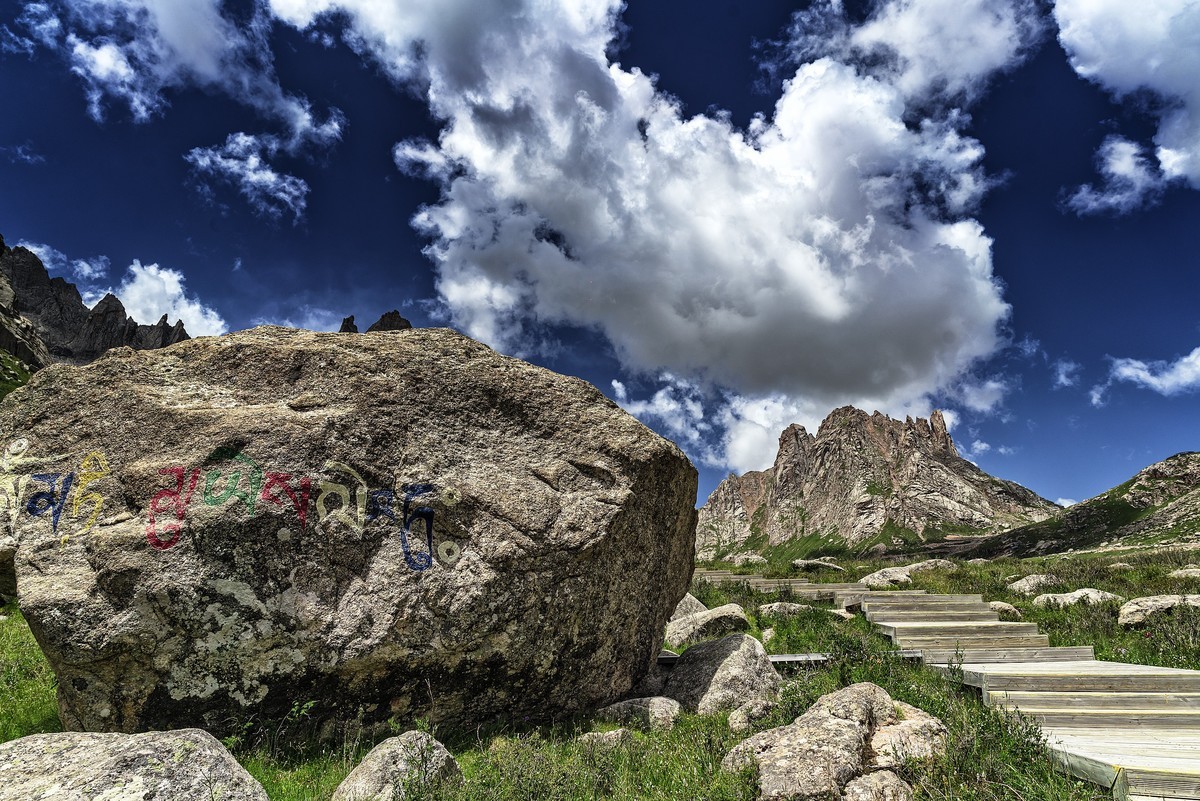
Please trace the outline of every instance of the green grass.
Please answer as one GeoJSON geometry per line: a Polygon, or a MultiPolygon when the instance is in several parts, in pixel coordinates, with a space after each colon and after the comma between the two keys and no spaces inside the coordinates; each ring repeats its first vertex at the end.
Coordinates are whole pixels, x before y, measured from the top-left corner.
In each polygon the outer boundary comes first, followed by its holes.
{"type": "Polygon", "coordinates": [[[1,613],[9,618],[0,623],[0,712],[0,743],[28,734],[60,731],[54,674],[38,646],[23,617],[15,604],[9,604],[1,613]]]}
{"type": "Polygon", "coordinates": [[[5,352],[0,352],[0,400],[15,389],[27,383],[31,374],[27,366],[17,358],[5,352]]]}

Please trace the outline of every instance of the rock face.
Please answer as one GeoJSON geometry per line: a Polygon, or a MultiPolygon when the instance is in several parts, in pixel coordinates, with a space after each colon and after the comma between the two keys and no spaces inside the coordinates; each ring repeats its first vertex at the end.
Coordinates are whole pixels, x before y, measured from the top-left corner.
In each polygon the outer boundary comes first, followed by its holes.
{"type": "Polygon", "coordinates": [[[136,735],[84,733],[37,734],[0,744],[0,801],[34,801],[56,799],[101,799],[117,801],[268,801],[268,795],[214,736],[196,728],[136,735]]]}
{"type": "Polygon", "coordinates": [[[686,591],[692,570],[696,470],[673,444],[655,435],[588,384],[508,358],[450,330],[430,329],[349,336],[264,327],[222,337],[188,341],[161,351],[114,350],[87,367],[50,366],[0,406],[0,441],[5,469],[3,529],[15,537],[17,589],[22,609],[57,675],[63,722],[70,729],[122,731],[197,725],[219,732],[248,716],[282,718],[297,699],[318,701],[311,714],[336,722],[361,713],[368,727],[425,716],[435,723],[475,723],[503,715],[538,719],[590,709],[618,700],[647,672],[658,653],[665,623],[686,591]]]}
{"type": "Polygon", "coordinates": [[[413,795],[424,797],[433,786],[460,780],[462,775],[458,763],[443,745],[426,732],[410,731],[396,737],[390,738],[372,749],[338,787],[332,795],[331,801],[400,801],[413,795]]]}
{"type": "Polygon", "coordinates": [[[1129,480],[1106,492],[1057,512],[1051,518],[987,538],[974,545],[971,552],[986,556],[1001,555],[1023,557],[1116,544],[1129,540],[1140,541],[1152,537],[1156,544],[1200,543],[1200,452],[1183,452],[1143,469],[1129,480]]]}
{"type": "Polygon", "coordinates": [[[181,320],[172,326],[165,315],[154,325],[141,325],[128,316],[122,304],[115,296],[108,294],[90,311],[75,286],[60,277],[51,278],[37,255],[23,247],[7,248],[0,240],[0,346],[37,369],[55,360],[77,364],[91,361],[110,348],[124,346],[140,349],[161,348],[189,338],[181,320]]]}
{"type": "Polygon", "coordinates": [[[1200,593],[1190,595],[1172,595],[1150,596],[1133,599],[1125,603],[1120,607],[1118,621],[1120,625],[1128,627],[1140,626],[1156,617],[1173,615],[1181,607],[1193,607],[1198,608],[1196,614],[1200,614],[1200,593]]]}
{"type": "Polygon", "coordinates": [[[393,310],[383,314],[380,319],[367,328],[367,332],[370,333],[382,331],[398,331],[410,329],[413,327],[409,321],[400,315],[399,310],[393,310]]]}
{"type": "Polygon", "coordinates": [[[750,537],[765,538],[771,545],[814,534],[861,546],[875,540],[887,546],[893,538],[922,537],[928,529],[968,530],[978,533],[999,531],[1046,518],[1059,507],[1017,484],[993,478],[959,456],[939,411],[928,420],[908,418],[904,423],[877,413],[871,415],[850,406],[832,411],[814,437],[801,426],[792,424],[781,435],[777,457],[771,470],[729,477],[716,488],[700,512],[697,539],[697,556],[708,559],[740,549],[750,537]]]}

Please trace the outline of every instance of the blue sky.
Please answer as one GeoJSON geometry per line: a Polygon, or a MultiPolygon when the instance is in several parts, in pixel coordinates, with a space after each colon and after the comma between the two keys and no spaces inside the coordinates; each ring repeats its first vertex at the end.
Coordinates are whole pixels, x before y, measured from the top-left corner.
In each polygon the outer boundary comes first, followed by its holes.
{"type": "Polygon", "coordinates": [[[347,314],[365,325],[395,307],[418,325],[451,325],[503,351],[588,380],[687,451],[700,470],[702,498],[726,474],[769,465],[779,431],[793,421],[814,429],[831,408],[849,403],[899,416],[948,409],[959,450],[991,473],[1020,482],[1051,499],[1086,499],[1174,452],[1200,449],[1197,392],[1200,387],[1200,76],[1200,0],[882,0],[844,3],[711,0],[428,0],[391,3],[345,0],[2,2],[0,19],[0,230],[9,244],[25,243],[93,300],[112,289],[141,321],[181,317],[194,335],[271,322],[333,331],[347,314]]]}

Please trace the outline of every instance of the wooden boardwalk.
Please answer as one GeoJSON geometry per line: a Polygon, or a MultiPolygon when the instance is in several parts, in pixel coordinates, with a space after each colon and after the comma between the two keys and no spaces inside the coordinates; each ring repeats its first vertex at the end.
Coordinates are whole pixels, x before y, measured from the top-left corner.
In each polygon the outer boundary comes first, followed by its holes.
{"type": "Polygon", "coordinates": [[[1110,788],[1118,801],[1200,801],[1200,672],[1095,660],[1091,647],[1052,648],[1034,624],[1001,622],[979,595],[923,595],[869,592],[838,594],[847,607],[858,606],[869,620],[900,647],[921,649],[924,662],[979,689],[986,704],[1016,710],[1039,721],[1053,754],[1074,774],[1110,788]]]}
{"type": "Polygon", "coordinates": [[[868,587],[858,582],[836,583],[815,583],[803,578],[767,578],[752,574],[737,574],[724,570],[711,570],[696,567],[692,580],[703,580],[715,584],[742,583],[753,589],[764,592],[788,592],[796,596],[818,600],[832,600],[841,593],[859,593],[867,591],[868,587]]]}

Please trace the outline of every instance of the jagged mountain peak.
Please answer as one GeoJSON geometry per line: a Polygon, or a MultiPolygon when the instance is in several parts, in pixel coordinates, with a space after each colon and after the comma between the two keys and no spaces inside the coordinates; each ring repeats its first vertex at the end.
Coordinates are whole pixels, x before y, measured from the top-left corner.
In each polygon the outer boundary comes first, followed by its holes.
{"type": "Polygon", "coordinates": [[[929,419],[909,417],[902,421],[846,405],[829,413],[814,436],[795,423],[780,434],[779,449],[772,469],[726,478],[700,510],[696,549],[703,559],[748,541],[761,546],[799,539],[863,546],[892,535],[918,539],[947,531],[985,533],[1044,519],[1058,507],[1021,486],[988,475],[958,454],[941,412],[934,411],[929,419]]]}

